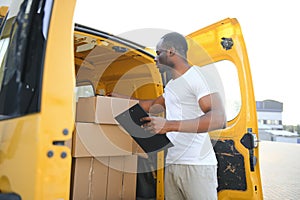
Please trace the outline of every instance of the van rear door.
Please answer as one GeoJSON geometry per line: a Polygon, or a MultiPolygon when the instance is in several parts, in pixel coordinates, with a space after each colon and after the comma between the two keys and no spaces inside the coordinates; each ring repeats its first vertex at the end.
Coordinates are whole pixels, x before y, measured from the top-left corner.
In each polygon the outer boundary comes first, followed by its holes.
{"type": "Polygon", "coordinates": [[[210,133],[218,161],[218,179],[219,183],[218,190],[219,199],[262,199],[262,189],[260,176],[258,148],[256,140],[258,131],[257,125],[256,106],[253,89],[251,74],[246,48],[240,26],[237,20],[228,18],[190,34],[187,37],[189,44],[188,58],[190,63],[202,67],[214,67],[217,71],[222,82],[226,109],[227,121],[227,126],[224,130],[214,131],[210,133]]]}
{"type": "Polygon", "coordinates": [[[70,149],[65,146],[65,142],[71,139],[74,126],[75,109],[74,88],[75,87],[73,45],[73,12],[76,1],[14,0],[9,6],[7,17],[2,22],[0,40],[0,189],[1,193],[16,193],[23,199],[69,199],[71,160],[70,149]]]}

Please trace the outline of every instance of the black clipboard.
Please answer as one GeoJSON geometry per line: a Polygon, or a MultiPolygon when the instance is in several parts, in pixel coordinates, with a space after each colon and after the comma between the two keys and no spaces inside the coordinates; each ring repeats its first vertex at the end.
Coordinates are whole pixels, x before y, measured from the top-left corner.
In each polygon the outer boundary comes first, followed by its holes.
{"type": "Polygon", "coordinates": [[[148,153],[156,151],[165,150],[168,148],[173,146],[173,145],[169,139],[167,138],[166,134],[154,134],[142,128],[141,125],[144,123],[140,121],[141,118],[149,116],[145,110],[139,105],[141,104],[135,104],[135,105],[131,107],[127,110],[116,116],[115,118],[119,123],[131,136],[140,146],[146,153],[148,153]]]}

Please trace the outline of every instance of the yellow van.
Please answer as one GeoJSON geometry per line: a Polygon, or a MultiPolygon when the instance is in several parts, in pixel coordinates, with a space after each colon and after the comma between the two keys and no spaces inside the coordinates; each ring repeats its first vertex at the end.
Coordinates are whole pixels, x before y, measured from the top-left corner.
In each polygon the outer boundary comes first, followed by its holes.
{"type": "MultiPolygon", "coordinates": [[[[143,46],[102,31],[81,25],[73,22],[74,9],[76,1],[13,0],[8,7],[1,7],[0,48],[0,199],[22,199],[26,200],[57,199],[164,199],[163,175],[165,154],[163,150],[148,156],[133,139],[112,119],[120,109],[125,109],[136,102],[128,100],[113,99],[106,95],[113,91],[141,99],[155,98],[163,93],[165,84],[170,80],[167,72],[160,72],[155,66],[153,51],[143,46]],[[138,171],[141,164],[143,169],[148,170],[138,171]]],[[[188,53],[189,62],[204,68],[214,68],[218,73],[222,82],[226,105],[227,127],[210,133],[218,161],[218,199],[263,199],[259,163],[257,136],[258,131],[255,102],[250,67],[241,29],[237,19],[227,18],[187,35],[190,49],[188,53]]]]}

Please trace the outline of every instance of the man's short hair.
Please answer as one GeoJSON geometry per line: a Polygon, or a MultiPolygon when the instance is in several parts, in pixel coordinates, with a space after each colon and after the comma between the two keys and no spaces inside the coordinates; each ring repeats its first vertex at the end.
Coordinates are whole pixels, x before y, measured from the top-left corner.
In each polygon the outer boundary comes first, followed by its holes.
{"type": "Polygon", "coordinates": [[[167,49],[171,48],[171,47],[175,48],[175,49],[179,54],[185,58],[186,58],[188,47],[187,42],[184,36],[176,32],[166,33],[162,38],[163,40],[162,46],[166,48],[167,49]]]}

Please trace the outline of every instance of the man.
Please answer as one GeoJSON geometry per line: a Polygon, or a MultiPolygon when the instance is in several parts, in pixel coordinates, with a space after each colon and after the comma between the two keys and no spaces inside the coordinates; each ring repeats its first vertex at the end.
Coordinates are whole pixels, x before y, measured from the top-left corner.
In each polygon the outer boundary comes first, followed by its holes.
{"type": "Polygon", "coordinates": [[[226,122],[224,109],[222,100],[218,92],[209,87],[199,66],[189,66],[187,59],[187,54],[188,46],[185,37],[175,32],[171,32],[163,36],[156,46],[156,55],[155,60],[161,71],[166,70],[170,70],[172,74],[172,79],[167,84],[163,95],[154,100],[140,100],[140,104],[146,111],[159,112],[165,109],[166,113],[166,118],[156,117],[148,117],[141,119],[146,122],[142,127],[157,134],[166,134],[174,145],[174,147],[169,148],[166,159],[165,182],[165,195],[167,200],[180,199],[217,199],[217,160],[211,144],[210,138],[207,132],[218,129],[223,128],[226,122]]]}

